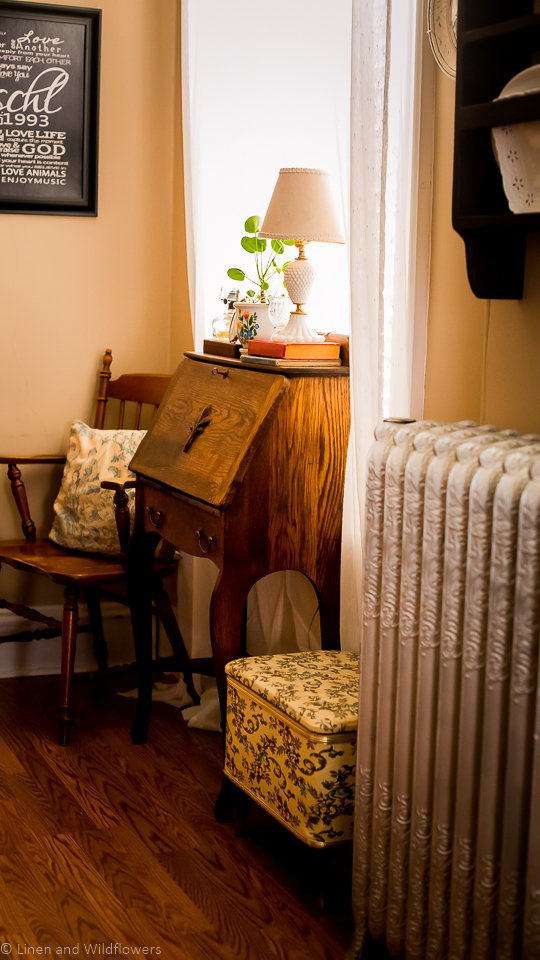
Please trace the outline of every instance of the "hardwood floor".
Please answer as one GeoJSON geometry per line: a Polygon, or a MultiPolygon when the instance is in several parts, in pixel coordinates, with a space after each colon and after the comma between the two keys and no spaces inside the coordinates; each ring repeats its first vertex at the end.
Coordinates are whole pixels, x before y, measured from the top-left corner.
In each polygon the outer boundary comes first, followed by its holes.
{"type": "Polygon", "coordinates": [[[221,784],[221,736],[187,728],[180,711],[165,704],[154,704],[149,744],[133,746],[128,733],[135,705],[115,692],[133,685],[132,677],[77,683],[74,689],[75,718],[71,746],[59,747],[56,742],[56,706],[59,695],[59,678],[40,677],[0,680],[0,952],[17,956],[155,956],[185,960],[342,960],[351,937],[349,850],[337,847],[330,860],[335,902],[324,914],[317,913],[312,883],[314,854],[254,805],[245,838],[235,837],[234,824],[217,824],[212,810],[221,784]]]}

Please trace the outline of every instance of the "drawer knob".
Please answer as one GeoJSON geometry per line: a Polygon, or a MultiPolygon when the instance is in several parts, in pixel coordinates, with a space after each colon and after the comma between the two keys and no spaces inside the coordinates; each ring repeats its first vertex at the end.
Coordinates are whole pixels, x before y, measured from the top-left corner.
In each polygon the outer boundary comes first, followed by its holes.
{"type": "Polygon", "coordinates": [[[154,511],[153,507],[149,506],[145,508],[151,523],[158,529],[162,526],[164,519],[164,514],[160,511],[154,511]]]}
{"type": "Polygon", "coordinates": [[[225,378],[229,375],[229,371],[227,370],[221,370],[217,367],[212,368],[212,375],[217,376],[221,376],[225,378]]]}
{"type": "Polygon", "coordinates": [[[203,554],[209,554],[212,544],[215,543],[215,539],[212,535],[206,538],[207,546],[203,546],[203,540],[204,534],[202,529],[198,529],[196,532],[198,536],[199,544],[200,549],[203,554]]]}

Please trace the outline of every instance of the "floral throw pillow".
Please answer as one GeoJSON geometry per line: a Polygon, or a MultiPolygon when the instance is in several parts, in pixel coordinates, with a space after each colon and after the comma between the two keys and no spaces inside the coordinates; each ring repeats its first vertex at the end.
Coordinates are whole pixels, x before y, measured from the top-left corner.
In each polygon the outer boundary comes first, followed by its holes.
{"type": "MultiPolygon", "coordinates": [[[[80,421],[75,421],[72,425],[66,462],[61,487],[54,505],[55,517],[49,537],[56,544],[63,547],[88,552],[108,555],[119,554],[119,543],[115,519],[114,494],[111,490],[101,490],[101,480],[135,477],[127,468],[146,432],[141,430],[97,430],[80,421]]],[[[134,491],[128,491],[131,513],[134,506],[134,491]]]]}

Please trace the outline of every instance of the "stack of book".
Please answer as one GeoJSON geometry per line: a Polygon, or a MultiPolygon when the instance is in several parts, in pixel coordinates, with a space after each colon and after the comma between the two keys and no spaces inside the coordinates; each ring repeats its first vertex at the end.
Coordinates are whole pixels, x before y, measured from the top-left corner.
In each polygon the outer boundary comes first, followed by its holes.
{"type": "Polygon", "coordinates": [[[308,367],[313,366],[332,367],[341,366],[340,351],[340,346],[338,342],[328,341],[317,343],[278,342],[273,340],[255,339],[248,342],[248,353],[241,356],[241,360],[245,363],[285,367],[308,367]]]}

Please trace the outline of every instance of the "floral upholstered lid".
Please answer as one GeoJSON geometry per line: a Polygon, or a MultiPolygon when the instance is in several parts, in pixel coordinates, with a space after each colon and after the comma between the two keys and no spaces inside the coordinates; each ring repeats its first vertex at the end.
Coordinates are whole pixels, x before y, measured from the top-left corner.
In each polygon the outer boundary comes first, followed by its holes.
{"type": "Polygon", "coordinates": [[[350,652],[340,651],[315,651],[301,653],[248,657],[232,661],[225,666],[227,674],[309,730],[318,733],[340,733],[357,730],[358,717],[359,655],[350,652]]]}

